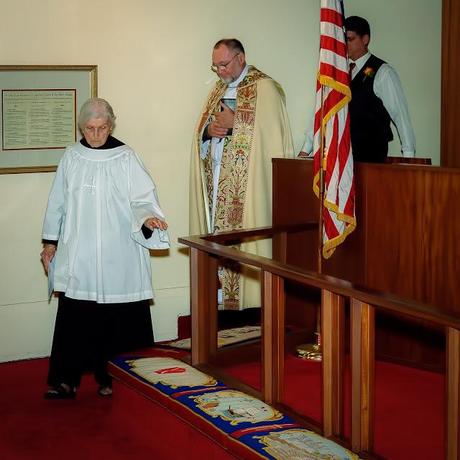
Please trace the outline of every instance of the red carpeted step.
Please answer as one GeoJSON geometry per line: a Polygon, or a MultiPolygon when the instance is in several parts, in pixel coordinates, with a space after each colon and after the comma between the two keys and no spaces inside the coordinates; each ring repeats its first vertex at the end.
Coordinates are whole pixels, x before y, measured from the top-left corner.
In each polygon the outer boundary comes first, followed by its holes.
{"type": "MultiPolygon", "coordinates": [[[[374,451],[386,459],[397,460],[415,459],[420,460],[440,460],[444,458],[444,423],[445,407],[444,394],[445,380],[444,375],[385,362],[377,361],[375,373],[376,386],[375,391],[375,426],[374,451]]],[[[284,402],[300,414],[319,423],[322,421],[321,404],[321,363],[305,360],[291,355],[286,357],[285,366],[285,389],[284,402]]],[[[260,363],[246,363],[225,368],[227,373],[260,391],[260,363]]],[[[350,377],[347,371],[345,381],[345,414],[345,433],[350,434],[350,377]]]]}
{"type": "Polygon", "coordinates": [[[0,364],[0,460],[153,460],[196,460],[200,459],[227,460],[236,458],[211,440],[163,408],[115,381],[113,396],[103,398],[97,395],[97,386],[91,377],[85,375],[75,400],[57,401],[45,401],[42,394],[46,388],[48,359],[31,360],[0,364]]]}

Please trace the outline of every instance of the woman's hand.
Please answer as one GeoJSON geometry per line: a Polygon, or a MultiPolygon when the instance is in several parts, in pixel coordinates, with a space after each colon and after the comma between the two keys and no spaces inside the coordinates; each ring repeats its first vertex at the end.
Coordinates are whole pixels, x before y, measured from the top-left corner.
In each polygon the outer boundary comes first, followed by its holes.
{"type": "Polygon", "coordinates": [[[51,262],[55,255],[56,250],[56,246],[52,244],[45,244],[43,250],[40,255],[41,256],[41,260],[44,267],[46,273],[48,274],[48,270],[50,262],[51,262]]]}
{"type": "Polygon", "coordinates": [[[150,217],[145,220],[144,225],[149,229],[153,231],[156,227],[157,228],[161,230],[165,230],[168,228],[168,224],[164,221],[156,217],[150,217]]]}

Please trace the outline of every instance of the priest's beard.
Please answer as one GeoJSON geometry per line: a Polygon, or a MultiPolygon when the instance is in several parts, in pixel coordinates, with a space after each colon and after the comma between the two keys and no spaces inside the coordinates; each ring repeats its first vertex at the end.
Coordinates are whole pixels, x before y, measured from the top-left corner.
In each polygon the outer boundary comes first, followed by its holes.
{"type": "Polygon", "coordinates": [[[235,81],[236,79],[237,78],[229,77],[225,77],[227,78],[221,77],[220,76],[221,81],[226,84],[228,85],[229,84],[235,81]]]}

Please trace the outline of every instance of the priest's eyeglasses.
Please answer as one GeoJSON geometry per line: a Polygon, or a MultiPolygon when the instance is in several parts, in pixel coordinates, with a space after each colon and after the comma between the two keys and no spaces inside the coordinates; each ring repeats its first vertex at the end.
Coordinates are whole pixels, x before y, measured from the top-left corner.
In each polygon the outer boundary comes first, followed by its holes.
{"type": "Polygon", "coordinates": [[[236,53],[231,59],[225,63],[219,64],[214,64],[210,67],[212,71],[216,73],[220,70],[220,71],[224,70],[230,65],[234,58],[240,54],[241,53],[236,53]]]}

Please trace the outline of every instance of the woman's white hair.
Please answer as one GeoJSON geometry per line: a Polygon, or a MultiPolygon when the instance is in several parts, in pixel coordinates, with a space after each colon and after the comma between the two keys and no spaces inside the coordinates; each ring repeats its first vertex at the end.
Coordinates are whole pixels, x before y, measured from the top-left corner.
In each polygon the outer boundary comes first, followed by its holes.
{"type": "Polygon", "coordinates": [[[116,118],[114,114],[113,110],[111,106],[105,99],[99,98],[94,97],[87,100],[81,107],[78,119],[78,126],[81,132],[83,130],[89,120],[93,118],[102,118],[107,120],[110,125],[111,131],[115,128],[115,122],[116,118]]]}

